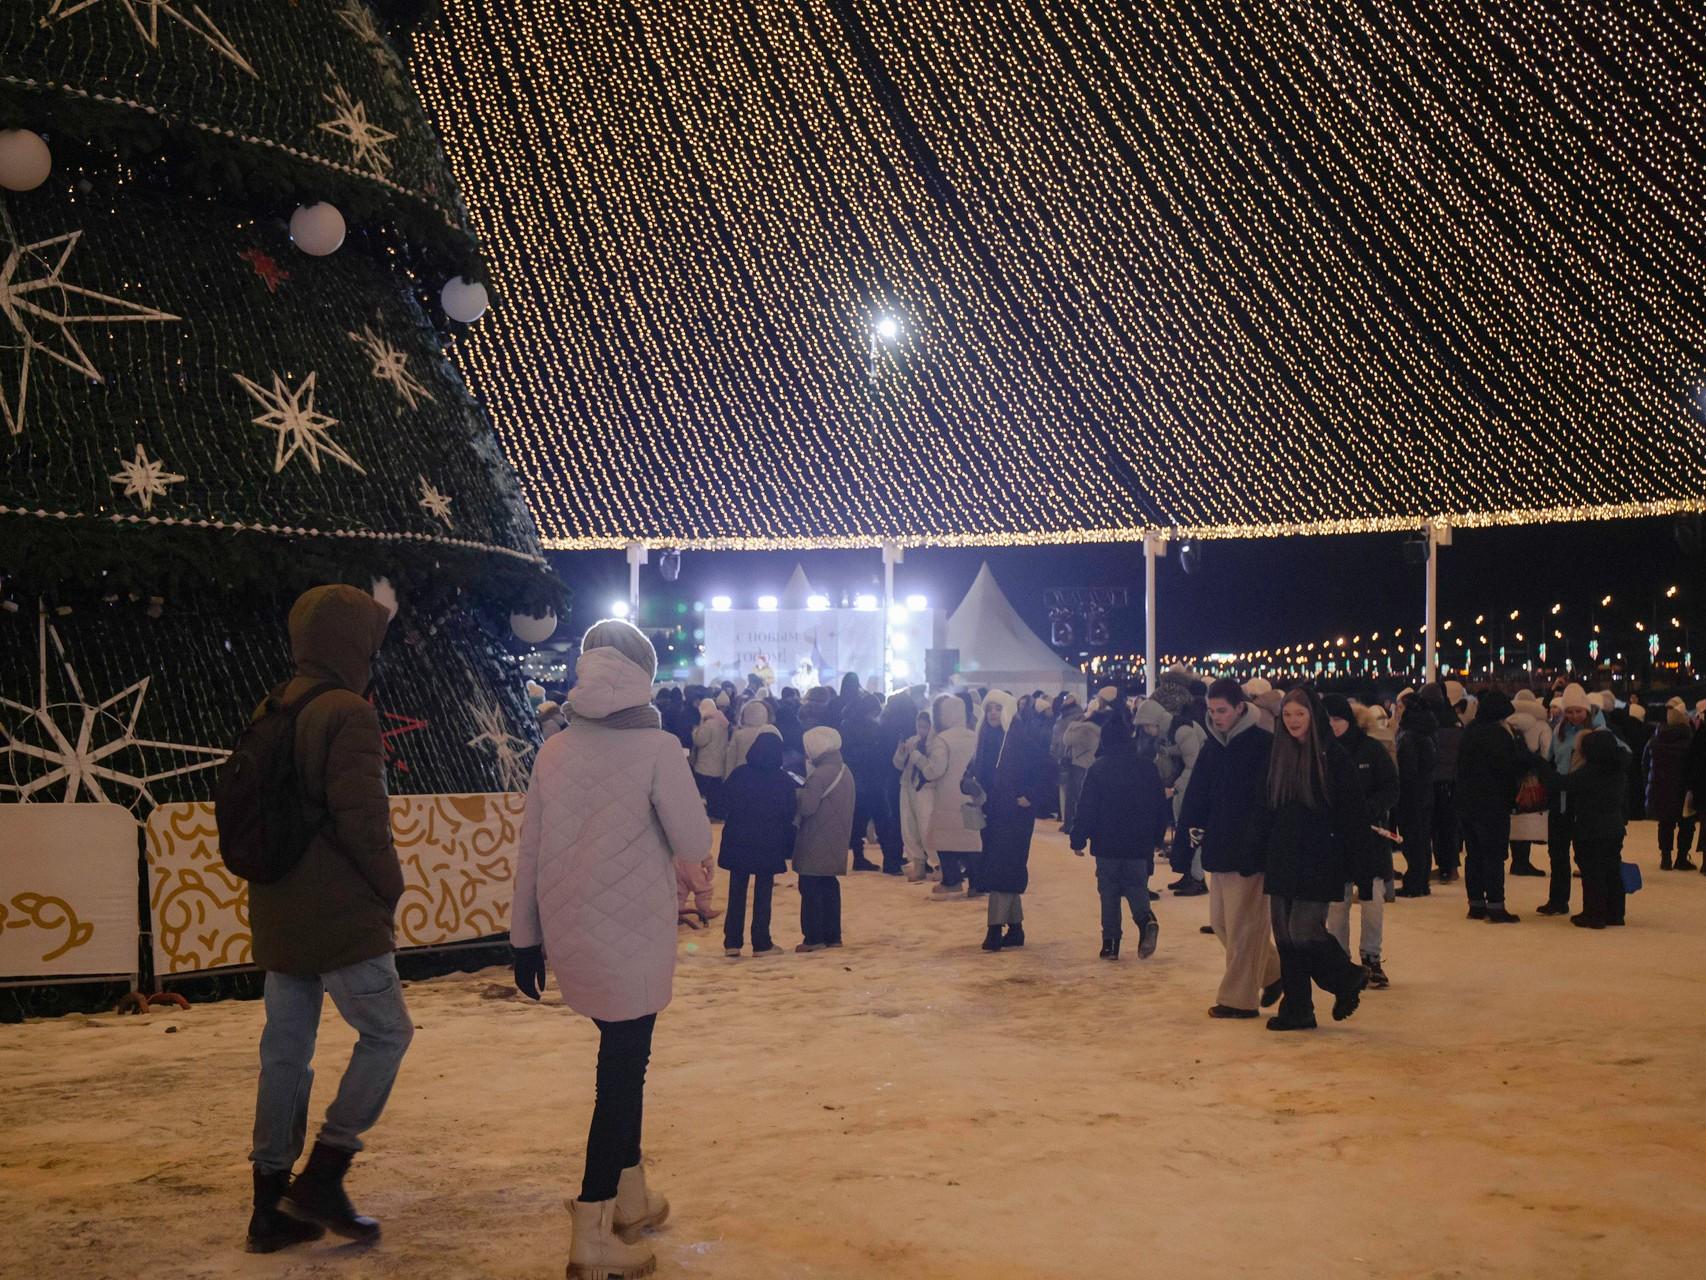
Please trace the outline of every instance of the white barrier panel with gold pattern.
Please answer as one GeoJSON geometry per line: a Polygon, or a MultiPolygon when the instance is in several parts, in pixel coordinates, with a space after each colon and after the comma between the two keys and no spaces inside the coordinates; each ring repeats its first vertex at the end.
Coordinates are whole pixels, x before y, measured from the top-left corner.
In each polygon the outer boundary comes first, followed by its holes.
{"type": "MultiPolygon", "coordinates": [[[[406,886],[397,913],[398,948],[431,946],[492,936],[508,930],[514,869],[524,798],[521,794],[398,795],[391,799],[391,824],[406,886]]],[[[246,886],[220,863],[212,805],[203,802],[157,806],[146,823],[155,973],[165,976],[251,963],[251,945],[246,886]]]]}
{"type": "Polygon", "coordinates": [[[134,973],[138,970],[137,825],[129,810],[112,803],[0,803],[0,977],[53,977],[134,973]]]}

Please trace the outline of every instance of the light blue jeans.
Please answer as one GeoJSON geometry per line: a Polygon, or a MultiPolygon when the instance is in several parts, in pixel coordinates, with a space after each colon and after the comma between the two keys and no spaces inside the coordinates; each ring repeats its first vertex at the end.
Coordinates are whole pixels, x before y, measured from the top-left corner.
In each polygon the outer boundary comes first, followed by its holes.
{"type": "Polygon", "coordinates": [[[309,1099],[314,1077],[312,1065],[324,996],[329,993],[341,1017],[360,1035],[317,1140],[329,1146],[354,1153],[362,1149],[361,1137],[380,1117],[414,1031],[402,993],[393,954],[387,954],[308,979],[268,971],[265,980],[266,1022],[260,1045],[261,1066],[250,1160],[262,1172],[290,1171],[300,1156],[305,1142],[309,1099]]]}

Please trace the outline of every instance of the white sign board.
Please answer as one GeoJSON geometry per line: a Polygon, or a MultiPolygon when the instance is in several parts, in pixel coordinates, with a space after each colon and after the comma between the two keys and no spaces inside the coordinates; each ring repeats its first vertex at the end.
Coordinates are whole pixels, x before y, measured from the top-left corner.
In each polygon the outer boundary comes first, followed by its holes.
{"type": "Polygon", "coordinates": [[[705,614],[704,669],[707,684],[729,680],[743,688],[748,674],[757,673],[776,689],[789,684],[804,691],[823,683],[838,685],[847,671],[857,672],[863,685],[882,676],[883,621],[881,611],[836,609],[824,610],[781,609],[715,611],[705,614]]]}
{"type": "Polygon", "coordinates": [[[52,977],[134,973],[138,967],[139,930],[137,894],[138,826],[128,809],[109,803],[0,803],[0,977],[52,977]]]}

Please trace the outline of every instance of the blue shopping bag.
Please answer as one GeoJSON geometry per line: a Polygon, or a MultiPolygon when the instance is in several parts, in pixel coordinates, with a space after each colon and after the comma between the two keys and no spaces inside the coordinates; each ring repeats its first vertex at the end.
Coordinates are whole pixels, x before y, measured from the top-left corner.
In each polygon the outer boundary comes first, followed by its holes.
{"type": "Polygon", "coordinates": [[[1623,861],[1621,865],[1621,873],[1624,891],[1626,895],[1640,891],[1643,886],[1642,874],[1639,865],[1633,862],[1623,861]]]}

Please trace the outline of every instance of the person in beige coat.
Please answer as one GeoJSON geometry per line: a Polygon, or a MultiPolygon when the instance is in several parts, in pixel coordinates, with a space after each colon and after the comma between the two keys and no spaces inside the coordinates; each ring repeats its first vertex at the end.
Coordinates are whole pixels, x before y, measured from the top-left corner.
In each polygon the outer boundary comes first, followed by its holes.
{"type": "Polygon", "coordinates": [[[799,823],[793,858],[801,896],[802,943],[795,948],[797,953],[810,953],[842,946],[839,878],[847,874],[857,787],[854,775],[842,758],[840,733],[825,725],[805,732],[804,748],[808,763],[807,783],[795,794],[799,823]]]}
{"type": "Polygon", "coordinates": [[[761,699],[754,699],[742,706],[739,713],[739,726],[733,731],[724,760],[723,777],[725,781],[733,774],[734,770],[744,764],[752,743],[760,734],[768,734],[780,737],[780,730],[773,724],[769,705],[761,699]]]}
{"type": "Polygon", "coordinates": [[[693,728],[690,762],[696,784],[706,804],[708,814],[714,819],[722,818],[721,795],[722,782],[733,772],[727,766],[730,738],[728,722],[715,701],[707,697],[698,703],[699,723],[693,728]]]}
{"type": "Polygon", "coordinates": [[[640,1154],[645,1082],[657,1016],[670,1003],[676,959],[676,864],[701,865],[711,852],[712,831],[679,739],[663,730],[650,694],[657,658],[644,634],[625,622],[607,619],[586,632],[569,701],[573,714],[569,727],[546,742],[537,757],[520,832],[511,931],[517,989],[538,1000],[548,963],[568,1008],[593,1020],[599,1031],[596,1093],[580,1195],[569,1204],[574,1228],[568,1276],[611,1280],[652,1274],[656,1260],[638,1239],[668,1216],[668,1202],[648,1189],[640,1154]]]}
{"type": "Polygon", "coordinates": [[[930,824],[935,793],[923,769],[929,758],[929,746],[935,725],[929,711],[922,711],[916,715],[915,733],[898,744],[892,760],[893,767],[900,772],[900,815],[907,880],[917,883],[928,879],[931,871],[939,866],[929,852],[925,839],[930,824]]]}
{"type": "Polygon", "coordinates": [[[960,786],[976,752],[977,734],[967,727],[965,701],[955,694],[946,694],[937,697],[931,707],[936,731],[931,737],[927,757],[916,757],[921,774],[932,784],[931,816],[925,837],[927,849],[936,857],[942,869],[942,878],[932,891],[932,900],[964,897],[967,859],[982,853],[982,811],[970,805],[960,786]]]}

